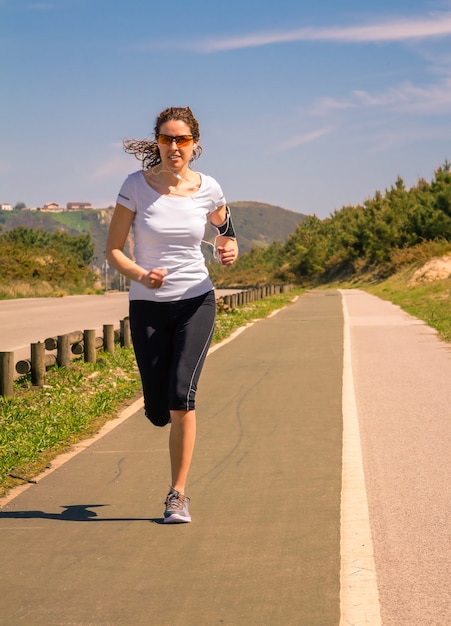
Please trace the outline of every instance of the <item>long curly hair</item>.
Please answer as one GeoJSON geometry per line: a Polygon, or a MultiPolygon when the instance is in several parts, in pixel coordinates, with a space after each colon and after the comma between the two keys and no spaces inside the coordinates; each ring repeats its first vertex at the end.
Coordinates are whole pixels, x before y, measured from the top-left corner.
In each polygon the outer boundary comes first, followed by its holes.
{"type": "MultiPolygon", "coordinates": [[[[136,158],[142,162],[142,169],[147,170],[161,163],[161,158],[158,143],[156,139],[151,140],[147,139],[131,139],[123,141],[124,150],[129,154],[133,154],[136,158]]],[[[197,142],[200,136],[199,124],[189,107],[169,107],[161,112],[157,117],[154,128],[155,139],[158,135],[161,127],[165,123],[173,120],[185,122],[189,127],[194,140],[197,142]]],[[[190,163],[200,157],[203,148],[198,144],[194,150],[191,158],[190,163]]]]}

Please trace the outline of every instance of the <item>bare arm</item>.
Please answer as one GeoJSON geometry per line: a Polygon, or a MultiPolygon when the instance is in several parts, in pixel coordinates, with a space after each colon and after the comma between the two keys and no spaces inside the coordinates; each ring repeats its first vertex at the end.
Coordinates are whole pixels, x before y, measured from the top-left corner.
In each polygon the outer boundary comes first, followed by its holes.
{"type": "MultiPolygon", "coordinates": [[[[238,256],[238,244],[235,238],[218,235],[216,239],[218,255],[221,263],[224,266],[230,266],[235,262],[238,256]]],[[[224,205],[210,214],[209,220],[213,226],[220,226],[226,219],[226,206],[224,205]]]]}
{"type": "Polygon", "coordinates": [[[122,274],[134,281],[140,282],[149,288],[155,289],[160,287],[164,282],[164,278],[168,271],[161,268],[156,268],[149,271],[141,267],[128,257],[124,252],[124,248],[135,214],[131,211],[122,205],[117,204],[110,224],[107,241],[106,252],[106,256],[109,263],[122,274]]]}

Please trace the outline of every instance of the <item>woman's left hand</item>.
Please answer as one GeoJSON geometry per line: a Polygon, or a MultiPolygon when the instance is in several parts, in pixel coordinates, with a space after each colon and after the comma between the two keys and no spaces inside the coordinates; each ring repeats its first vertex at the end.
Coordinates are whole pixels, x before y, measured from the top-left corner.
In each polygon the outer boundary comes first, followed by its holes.
{"type": "Polygon", "coordinates": [[[217,252],[220,263],[225,267],[232,265],[236,260],[238,256],[238,246],[236,240],[232,239],[223,238],[225,242],[220,242],[223,244],[217,246],[217,252]]]}

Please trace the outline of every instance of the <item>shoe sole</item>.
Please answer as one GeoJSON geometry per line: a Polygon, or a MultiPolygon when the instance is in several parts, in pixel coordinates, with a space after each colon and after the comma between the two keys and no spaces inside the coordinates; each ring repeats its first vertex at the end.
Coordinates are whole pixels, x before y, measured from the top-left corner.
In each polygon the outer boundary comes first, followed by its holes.
{"type": "Polygon", "coordinates": [[[187,523],[191,522],[191,517],[189,516],[182,516],[176,513],[174,513],[169,516],[164,518],[164,523],[187,523]]]}

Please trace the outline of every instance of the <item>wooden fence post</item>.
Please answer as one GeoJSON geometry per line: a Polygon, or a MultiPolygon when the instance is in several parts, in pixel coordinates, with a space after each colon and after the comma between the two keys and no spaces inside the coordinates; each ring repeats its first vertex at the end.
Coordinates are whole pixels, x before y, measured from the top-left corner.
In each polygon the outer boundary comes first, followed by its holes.
{"type": "Polygon", "coordinates": [[[57,342],[57,362],[60,367],[65,367],[66,369],[70,369],[70,346],[69,335],[58,335],[57,342]]]}
{"type": "Polygon", "coordinates": [[[114,340],[114,324],[107,324],[103,326],[103,340],[104,350],[109,353],[113,354],[115,349],[114,340]]]}
{"type": "Polygon", "coordinates": [[[89,330],[84,330],[84,339],[83,344],[84,342],[84,361],[86,362],[95,363],[97,354],[96,351],[96,341],[95,332],[94,328],[89,330]]]}
{"type": "Polygon", "coordinates": [[[131,344],[131,338],[130,325],[129,318],[127,317],[120,321],[121,346],[122,347],[129,347],[131,344]]]}
{"type": "Polygon", "coordinates": [[[13,396],[14,363],[14,352],[0,352],[0,396],[13,396]]]}
{"type": "Polygon", "coordinates": [[[46,368],[45,365],[45,345],[43,342],[31,343],[31,381],[34,386],[42,387],[45,383],[46,368]]]}

